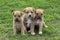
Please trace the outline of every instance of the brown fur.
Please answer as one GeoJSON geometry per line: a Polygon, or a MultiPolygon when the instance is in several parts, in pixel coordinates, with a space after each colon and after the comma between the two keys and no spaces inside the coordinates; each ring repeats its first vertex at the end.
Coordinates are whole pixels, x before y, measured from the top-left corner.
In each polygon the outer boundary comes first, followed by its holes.
{"type": "MultiPolygon", "coordinates": [[[[33,14],[33,19],[34,21],[35,13],[35,9],[31,7],[28,7],[23,10],[24,14],[24,22],[25,22],[29,19],[27,17],[30,12],[32,16],[33,14]]],[[[30,27],[30,31],[32,35],[35,35],[34,30],[34,25],[33,23],[30,27]]],[[[26,26],[26,28],[27,28],[27,27],[26,26]]]]}
{"type": "Polygon", "coordinates": [[[43,27],[45,24],[43,17],[44,11],[43,9],[36,9],[36,14],[35,20],[37,25],[37,23],[38,19],[37,18],[38,16],[36,15],[39,15],[40,15],[41,19],[39,19],[39,24],[38,22],[39,28],[39,34],[42,34],[42,31],[43,27]]]}
{"type": "Polygon", "coordinates": [[[21,30],[21,34],[24,35],[25,27],[23,23],[23,20],[22,15],[20,11],[15,11],[11,12],[13,13],[13,32],[15,36],[19,30],[20,32],[21,30]]]}

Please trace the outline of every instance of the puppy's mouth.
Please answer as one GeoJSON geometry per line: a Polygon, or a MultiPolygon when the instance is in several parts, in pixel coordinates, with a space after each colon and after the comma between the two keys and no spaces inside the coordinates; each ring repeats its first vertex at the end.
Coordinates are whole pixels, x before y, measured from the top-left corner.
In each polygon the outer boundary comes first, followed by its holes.
{"type": "Polygon", "coordinates": [[[15,18],[15,22],[20,22],[20,20],[16,19],[15,18]]]}
{"type": "Polygon", "coordinates": [[[28,17],[28,19],[32,21],[33,19],[33,17],[28,17]]]}
{"type": "Polygon", "coordinates": [[[31,14],[30,16],[29,14],[28,19],[33,20],[34,18],[31,14]]]}

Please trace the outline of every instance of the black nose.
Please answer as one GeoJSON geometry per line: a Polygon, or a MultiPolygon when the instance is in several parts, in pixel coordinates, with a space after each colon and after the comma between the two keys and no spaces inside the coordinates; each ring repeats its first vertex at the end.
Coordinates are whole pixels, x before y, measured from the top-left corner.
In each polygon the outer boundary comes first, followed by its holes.
{"type": "Polygon", "coordinates": [[[15,20],[17,23],[19,21],[17,17],[15,20]]]}
{"type": "Polygon", "coordinates": [[[18,18],[15,19],[18,20],[18,18]]]}
{"type": "Polygon", "coordinates": [[[41,19],[41,17],[38,17],[38,19],[41,19]]]}
{"type": "Polygon", "coordinates": [[[31,15],[28,16],[31,17],[31,15]]]}

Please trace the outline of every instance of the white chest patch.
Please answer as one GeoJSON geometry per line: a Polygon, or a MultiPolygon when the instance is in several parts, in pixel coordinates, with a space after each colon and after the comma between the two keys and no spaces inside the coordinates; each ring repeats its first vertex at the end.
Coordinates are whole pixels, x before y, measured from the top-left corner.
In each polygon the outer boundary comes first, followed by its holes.
{"type": "Polygon", "coordinates": [[[27,21],[27,27],[29,27],[32,22],[29,18],[27,21]]]}
{"type": "Polygon", "coordinates": [[[41,23],[40,22],[40,20],[37,20],[37,24],[41,23]]]}

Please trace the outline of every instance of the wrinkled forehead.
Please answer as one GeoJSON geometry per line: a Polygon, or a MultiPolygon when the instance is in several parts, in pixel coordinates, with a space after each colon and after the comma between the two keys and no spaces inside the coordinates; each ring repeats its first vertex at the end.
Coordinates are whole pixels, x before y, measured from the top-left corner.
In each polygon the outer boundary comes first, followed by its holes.
{"type": "Polygon", "coordinates": [[[43,14],[43,10],[36,10],[36,13],[39,14],[43,14]]]}
{"type": "Polygon", "coordinates": [[[14,13],[13,11],[14,15],[20,15],[20,11],[14,11],[14,13]]]}

